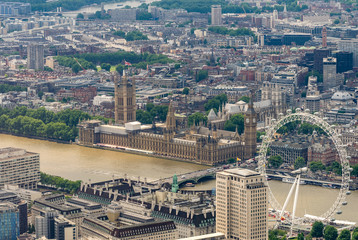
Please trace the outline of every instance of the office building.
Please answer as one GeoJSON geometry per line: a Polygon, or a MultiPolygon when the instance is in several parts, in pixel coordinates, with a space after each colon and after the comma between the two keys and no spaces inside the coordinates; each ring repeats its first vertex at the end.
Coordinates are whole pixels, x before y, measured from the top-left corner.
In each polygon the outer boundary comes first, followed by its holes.
{"type": "Polygon", "coordinates": [[[222,10],[221,5],[212,5],[211,8],[211,25],[218,26],[218,25],[222,25],[222,10]]]}
{"type": "Polygon", "coordinates": [[[329,89],[333,87],[337,86],[337,75],[336,71],[337,66],[337,62],[336,58],[330,57],[323,59],[323,86],[325,90],[329,89]]]}
{"type": "Polygon", "coordinates": [[[0,203],[0,239],[13,240],[17,240],[17,238],[20,234],[19,217],[19,211],[16,205],[12,203],[8,202],[6,203],[0,203]]]}
{"type": "Polygon", "coordinates": [[[21,188],[32,189],[37,189],[37,184],[40,180],[40,163],[39,154],[35,153],[29,152],[23,149],[11,148],[2,148],[0,151],[0,185],[6,184],[17,185],[21,188]]]}
{"type": "MultiPolygon", "coordinates": [[[[31,209],[32,211],[32,222],[38,216],[44,217],[49,219],[50,223],[48,229],[52,229],[54,226],[53,218],[57,216],[54,212],[55,212],[78,225],[82,222],[84,214],[82,212],[81,207],[76,207],[69,205],[65,204],[65,196],[62,194],[55,194],[47,196],[42,198],[35,200],[31,209]]],[[[54,234],[53,230],[49,230],[49,239],[53,238],[54,234]]]]}
{"type": "Polygon", "coordinates": [[[130,8],[132,9],[112,9],[107,12],[111,15],[111,20],[116,21],[122,22],[131,21],[135,21],[136,19],[136,11],[138,11],[134,8],[130,8]]]}
{"type": "Polygon", "coordinates": [[[40,214],[35,217],[35,222],[36,238],[40,238],[44,236],[45,237],[49,239],[54,239],[55,237],[55,218],[59,215],[57,211],[50,209],[44,209],[40,214]]]}
{"type": "Polygon", "coordinates": [[[329,49],[324,48],[320,49],[315,49],[314,52],[314,70],[315,70],[322,74],[323,72],[323,58],[327,58],[331,54],[331,50],[329,49]]]}
{"type": "Polygon", "coordinates": [[[339,51],[334,54],[334,56],[337,60],[337,73],[341,73],[349,71],[353,69],[353,53],[351,52],[347,52],[339,51]]]}
{"type": "Polygon", "coordinates": [[[307,95],[306,98],[306,104],[305,108],[310,110],[311,113],[320,112],[321,109],[320,108],[321,95],[307,95]]]}
{"type": "Polygon", "coordinates": [[[63,217],[58,217],[56,218],[55,219],[55,239],[58,240],[77,240],[78,238],[78,229],[75,223],[63,217]]]}
{"type": "Polygon", "coordinates": [[[268,206],[267,193],[267,186],[265,185],[264,176],[252,170],[236,168],[222,171],[217,173],[216,179],[216,231],[225,234],[226,239],[235,239],[246,240],[251,239],[260,240],[264,240],[268,239],[267,217],[268,206]]]}
{"type": "Polygon", "coordinates": [[[44,47],[43,45],[35,44],[29,44],[27,48],[27,68],[30,69],[39,70],[43,70],[44,68],[44,47]]]}
{"type": "Polygon", "coordinates": [[[7,203],[9,202],[13,204],[18,207],[19,221],[19,226],[20,234],[26,233],[28,229],[28,215],[27,202],[23,200],[18,196],[16,192],[11,192],[4,190],[0,190],[0,203],[7,203]]]}
{"type": "Polygon", "coordinates": [[[343,39],[345,40],[340,40],[338,43],[338,49],[339,51],[343,51],[353,53],[353,67],[358,67],[358,39],[343,39]]]}

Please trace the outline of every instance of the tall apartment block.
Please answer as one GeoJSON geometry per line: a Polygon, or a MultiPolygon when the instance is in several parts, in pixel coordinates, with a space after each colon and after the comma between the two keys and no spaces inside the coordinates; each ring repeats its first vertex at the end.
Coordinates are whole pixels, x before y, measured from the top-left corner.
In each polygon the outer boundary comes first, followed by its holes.
{"type": "Polygon", "coordinates": [[[217,26],[218,25],[222,25],[222,10],[221,5],[212,5],[211,8],[211,25],[217,26]]]}
{"type": "Polygon", "coordinates": [[[267,217],[268,206],[267,189],[263,176],[257,172],[250,170],[237,168],[222,171],[217,173],[216,182],[216,231],[225,234],[226,239],[234,239],[247,240],[251,239],[260,240],[264,240],[268,239],[267,217]]]}
{"type": "Polygon", "coordinates": [[[40,180],[40,163],[39,154],[37,153],[28,152],[24,149],[10,148],[2,148],[0,151],[0,187],[4,184],[18,185],[20,188],[31,189],[37,189],[37,184],[40,180]]]}
{"type": "Polygon", "coordinates": [[[6,17],[10,16],[27,15],[31,13],[31,5],[30,3],[12,2],[3,2],[1,3],[0,4],[0,16],[6,16],[6,17]]]}
{"type": "Polygon", "coordinates": [[[44,47],[43,45],[35,44],[29,44],[27,48],[27,68],[30,69],[39,70],[43,70],[44,68],[44,47]]]}

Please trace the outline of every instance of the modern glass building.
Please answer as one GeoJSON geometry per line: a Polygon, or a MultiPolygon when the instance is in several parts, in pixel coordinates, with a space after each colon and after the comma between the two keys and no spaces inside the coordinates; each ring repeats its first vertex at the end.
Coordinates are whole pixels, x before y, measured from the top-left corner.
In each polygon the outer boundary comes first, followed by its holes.
{"type": "Polygon", "coordinates": [[[19,216],[19,212],[17,207],[15,204],[8,202],[10,203],[0,203],[0,239],[12,240],[16,240],[19,235],[20,235],[19,216]]]}

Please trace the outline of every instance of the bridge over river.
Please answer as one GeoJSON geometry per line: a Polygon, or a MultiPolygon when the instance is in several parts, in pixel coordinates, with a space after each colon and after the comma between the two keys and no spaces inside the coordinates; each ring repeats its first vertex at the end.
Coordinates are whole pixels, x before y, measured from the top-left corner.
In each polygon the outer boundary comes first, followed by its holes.
{"type": "MultiPolygon", "coordinates": [[[[216,172],[222,171],[226,168],[234,168],[236,164],[229,164],[222,167],[215,167],[203,170],[200,170],[183,174],[177,175],[178,183],[180,187],[187,183],[191,183],[196,184],[203,181],[207,180],[216,179],[216,172]]],[[[341,182],[334,182],[318,180],[305,178],[301,178],[303,184],[313,185],[334,188],[341,188],[341,182]]],[[[295,178],[291,174],[290,176],[289,172],[283,171],[277,171],[272,172],[268,171],[267,177],[271,179],[281,181],[286,178],[291,179],[295,178]]],[[[173,181],[173,177],[164,178],[160,179],[149,183],[157,185],[157,184],[161,185],[165,183],[169,183],[171,185],[173,181]]],[[[356,188],[354,187],[351,189],[353,190],[356,188]]]]}

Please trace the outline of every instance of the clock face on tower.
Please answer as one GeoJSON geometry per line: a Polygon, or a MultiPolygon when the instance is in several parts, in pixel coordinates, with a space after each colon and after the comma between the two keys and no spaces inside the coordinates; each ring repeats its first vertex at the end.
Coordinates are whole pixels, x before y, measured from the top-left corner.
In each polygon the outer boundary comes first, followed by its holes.
{"type": "Polygon", "coordinates": [[[257,122],[256,121],[255,117],[254,119],[253,117],[253,123],[257,122]]]}
{"type": "Polygon", "coordinates": [[[246,123],[249,123],[249,118],[247,118],[246,121],[246,123]]]}

